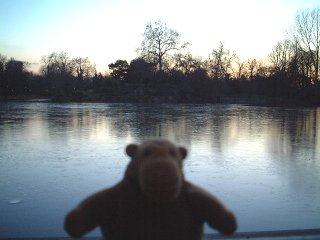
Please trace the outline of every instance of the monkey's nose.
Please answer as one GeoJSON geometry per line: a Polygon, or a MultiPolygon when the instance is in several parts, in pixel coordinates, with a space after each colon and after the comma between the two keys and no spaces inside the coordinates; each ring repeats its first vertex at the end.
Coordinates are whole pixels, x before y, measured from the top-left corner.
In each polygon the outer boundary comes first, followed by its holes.
{"type": "Polygon", "coordinates": [[[140,175],[140,185],[142,190],[144,194],[150,197],[162,200],[168,200],[176,197],[179,193],[181,188],[182,182],[181,170],[174,164],[170,162],[164,162],[158,161],[146,165],[141,168],[140,175]]]}

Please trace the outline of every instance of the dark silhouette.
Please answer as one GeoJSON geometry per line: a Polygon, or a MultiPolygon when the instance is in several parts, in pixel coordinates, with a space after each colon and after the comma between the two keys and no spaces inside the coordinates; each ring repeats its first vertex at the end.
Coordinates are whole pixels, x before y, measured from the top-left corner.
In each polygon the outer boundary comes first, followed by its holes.
{"type": "Polygon", "coordinates": [[[108,65],[110,70],[111,70],[111,76],[112,76],[119,80],[124,80],[126,77],[128,73],[128,70],[129,66],[126,60],[118,60],[114,63],[112,63],[108,65]]]}
{"type": "Polygon", "coordinates": [[[127,80],[130,82],[144,84],[148,84],[153,78],[156,71],[155,64],[147,62],[142,58],[138,58],[131,61],[129,67],[128,71],[127,80]]]}
{"type": "Polygon", "coordinates": [[[200,188],[188,182],[184,178],[182,170],[183,161],[188,153],[184,147],[178,147],[167,141],[156,140],[144,143],[140,145],[131,144],[127,146],[126,151],[131,158],[125,173],[124,179],[115,186],[97,193],[84,200],[81,204],[67,215],[65,222],[65,229],[71,236],[77,238],[82,236],[89,231],[99,226],[106,239],[135,239],[139,240],[150,239],[157,239],[162,240],[173,239],[202,240],[203,226],[205,222],[225,235],[230,235],[234,233],[237,227],[236,220],[233,214],[228,210],[214,197],[200,188]]]}
{"type": "Polygon", "coordinates": [[[25,68],[25,63],[21,61],[18,61],[14,59],[13,58],[8,61],[6,61],[6,57],[5,57],[0,54],[0,94],[5,97],[12,95],[16,96],[19,95],[25,95],[29,94],[30,89],[29,86],[29,80],[28,76],[29,74],[24,70],[25,68]]]}

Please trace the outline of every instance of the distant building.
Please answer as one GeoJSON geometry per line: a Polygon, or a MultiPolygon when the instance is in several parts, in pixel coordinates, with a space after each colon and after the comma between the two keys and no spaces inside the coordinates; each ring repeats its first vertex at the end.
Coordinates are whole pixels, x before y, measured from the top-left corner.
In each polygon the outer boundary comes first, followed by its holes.
{"type": "Polygon", "coordinates": [[[7,62],[7,69],[8,71],[17,72],[22,72],[23,70],[23,63],[24,62],[15,60],[11,60],[7,62]]]}

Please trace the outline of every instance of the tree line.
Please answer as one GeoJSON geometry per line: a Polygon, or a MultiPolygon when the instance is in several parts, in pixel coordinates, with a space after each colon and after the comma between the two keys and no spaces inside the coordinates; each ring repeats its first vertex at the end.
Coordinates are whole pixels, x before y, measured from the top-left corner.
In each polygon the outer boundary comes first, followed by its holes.
{"type": "Polygon", "coordinates": [[[253,58],[243,60],[237,54],[226,48],[224,43],[220,42],[206,58],[194,56],[189,50],[190,43],[181,41],[181,34],[160,20],[146,25],[141,44],[137,51],[137,58],[129,62],[120,59],[108,65],[111,74],[102,74],[97,72],[96,67],[89,59],[80,57],[72,58],[65,52],[54,52],[41,58],[40,74],[34,74],[26,70],[27,63],[16,61],[0,54],[0,95],[5,99],[15,96],[27,95],[48,97],[58,101],[97,101],[120,102],[188,102],[192,103],[213,102],[221,102],[233,99],[265,100],[268,104],[282,105],[280,104],[320,105],[319,71],[320,41],[320,8],[315,8],[310,10],[297,11],[294,23],[287,31],[286,38],[275,45],[265,61],[253,58]]]}

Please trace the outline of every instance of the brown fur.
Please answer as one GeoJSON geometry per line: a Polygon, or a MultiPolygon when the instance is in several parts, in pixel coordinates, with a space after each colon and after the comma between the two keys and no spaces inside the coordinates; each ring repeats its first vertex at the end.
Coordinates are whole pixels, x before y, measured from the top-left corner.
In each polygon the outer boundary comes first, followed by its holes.
{"type": "Polygon", "coordinates": [[[157,140],[144,143],[140,145],[131,144],[127,146],[126,152],[132,159],[128,166],[123,180],[113,187],[94,194],[86,199],[66,216],[65,223],[65,230],[74,238],[80,237],[96,227],[100,226],[105,239],[116,240],[167,240],[172,239],[201,240],[203,232],[203,226],[205,222],[225,235],[233,234],[236,229],[236,220],[233,214],[224,207],[215,197],[196,186],[184,180],[182,169],[182,162],[188,153],[184,147],[177,147],[170,142],[157,140]]]}

